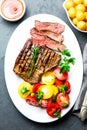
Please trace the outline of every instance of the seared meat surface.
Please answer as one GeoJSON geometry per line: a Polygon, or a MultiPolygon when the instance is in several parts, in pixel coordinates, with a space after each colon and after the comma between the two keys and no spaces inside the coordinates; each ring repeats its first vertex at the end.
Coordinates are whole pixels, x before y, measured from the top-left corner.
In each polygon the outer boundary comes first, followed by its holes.
{"type": "Polygon", "coordinates": [[[24,46],[20,52],[15,62],[15,64],[13,70],[16,74],[27,82],[32,83],[30,84],[38,83],[41,79],[41,75],[45,72],[52,70],[54,67],[58,66],[59,63],[61,59],[61,56],[54,51],[45,46],[38,46],[32,43],[32,42],[29,38],[24,45],[24,46]]]}

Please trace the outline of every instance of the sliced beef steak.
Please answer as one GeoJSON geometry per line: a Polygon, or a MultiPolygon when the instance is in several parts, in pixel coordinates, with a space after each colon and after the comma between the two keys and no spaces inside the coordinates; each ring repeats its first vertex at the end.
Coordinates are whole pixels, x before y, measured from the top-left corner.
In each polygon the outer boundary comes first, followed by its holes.
{"type": "Polygon", "coordinates": [[[54,50],[58,50],[59,48],[60,51],[64,51],[66,47],[62,42],[58,42],[49,38],[45,36],[42,36],[38,34],[33,34],[31,38],[32,42],[38,45],[42,46],[46,46],[54,50]]]}
{"type": "Polygon", "coordinates": [[[30,30],[30,34],[33,36],[35,35],[33,34],[38,34],[42,36],[46,36],[58,42],[62,42],[64,40],[64,36],[61,34],[56,33],[49,31],[39,31],[35,28],[33,28],[30,30]]]}
{"type": "Polygon", "coordinates": [[[43,30],[41,31],[45,30],[49,31],[60,34],[60,33],[64,32],[65,26],[59,23],[55,23],[47,22],[41,22],[37,20],[35,22],[35,26],[38,31],[39,31],[43,30]]]}
{"type": "Polygon", "coordinates": [[[32,84],[37,83],[41,80],[41,76],[43,73],[48,71],[52,69],[57,66],[58,66],[59,63],[61,59],[61,56],[52,50],[45,46],[41,46],[41,47],[34,44],[33,45],[30,39],[28,39],[23,48],[20,52],[15,62],[15,64],[13,70],[17,75],[26,81],[32,84]],[[34,59],[33,50],[32,52],[33,48],[36,49],[40,50],[39,51],[38,55],[37,55],[36,59],[34,59]]]}

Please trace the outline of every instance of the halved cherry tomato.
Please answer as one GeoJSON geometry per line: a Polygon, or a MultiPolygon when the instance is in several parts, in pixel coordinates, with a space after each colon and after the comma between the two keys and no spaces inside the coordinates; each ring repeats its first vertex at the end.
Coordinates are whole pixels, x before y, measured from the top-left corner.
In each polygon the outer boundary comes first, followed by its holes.
{"type": "Polygon", "coordinates": [[[58,79],[63,81],[68,79],[68,72],[66,71],[63,73],[61,73],[61,69],[62,68],[58,67],[53,71],[54,74],[58,79]]]}
{"type": "Polygon", "coordinates": [[[58,94],[58,95],[56,99],[56,102],[63,108],[68,106],[70,102],[70,99],[68,94],[65,94],[62,93],[58,94]]]}
{"type": "Polygon", "coordinates": [[[50,85],[51,88],[52,86],[53,92],[53,96],[56,96],[57,95],[59,91],[58,92],[58,87],[55,85],[50,85]]]}
{"type": "Polygon", "coordinates": [[[69,81],[67,80],[66,79],[65,83],[64,83],[67,88],[66,91],[67,95],[70,91],[70,86],[71,86],[69,81]]]}
{"type": "Polygon", "coordinates": [[[42,81],[43,83],[49,85],[47,84],[51,85],[49,84],[54,84],[55,80],[55,74],[54,76],[53,72],[47,72],[43,74],[42,77],[42,81]]]}
{"type": "Polygon", "coordinates": [[[56,117],[59,118],[61,117],[61,108],[59,104],[55,103],[51,103],[51,105],[50,103],[46,109],[46,113],[47,111],[48,115],[54,118],[56,117]]]}
{"type": "Polygon", "coordinates": [[[37,83],[39,84],[34,84],[33,89],[34,94],[35,93],[39,93],[38,92],[39,87],[43,85],[44,84],[37,83]]]}
{"type": "Polygon", "coordinates": [[[38,106],[38,101],[36,97],[32,96],[27,96],[29,97],[26,97],[25,101],[26,99],[26,101],[29,105],[38,106]]]}
{"type": "Polygon", "coordinates": [[[57,87],[63,85],[64,83],[64,82],[58,79],[55,79],[55,83],[54,83],[57,87]]]}
{"type": "Polygon", "coordinates": [[[39,90],[43,92],[44,94],[43,95],[43,99],[48,99],[52,97],[53,95],[53,87],[52,89],[51,85],[43,85],[39,87],[39,90]]]}
{"type": "Polygon", "coordinates": [[[31,94],[32,90],[32,85],[24,81],[19,85],[18,90],[18,95],[19,93],[20,97],[25,98],[30,94],[31,94]]]}
{"type": "Polygon", "coordinates": [[[42,99],[41,107],[46,108],[47,108],[48,105],[52,103],[52,99],[51,98],[49,99],[42,99]]]}

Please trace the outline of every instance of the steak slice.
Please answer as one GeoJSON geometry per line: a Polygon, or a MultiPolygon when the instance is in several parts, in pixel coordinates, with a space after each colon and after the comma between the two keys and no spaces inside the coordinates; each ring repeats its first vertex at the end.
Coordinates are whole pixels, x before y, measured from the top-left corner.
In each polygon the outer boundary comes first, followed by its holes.
{"type": "Polygon", "coordinates": [[[24,45],[17,58],[15,62],[15,64],[13,68],[13,70],[16,74],[27,82],[32,83],[30,84],[34,84],[40,82],[41,78],[41,76],[43,73],[51,70],[55,67],[57,67],[61,59],[61,56],[54,51],[45,46],[41,46],[41,47],[36,45],[32,43],[30,39],[28,39],[24,45]],[[34,58],[33,49],[38,49],[39,51],[38,55],[37,56],[36,61],[34,58]]]}
{"type": "Polygon", "coordinates": [[[30,33],[33,37],[34,34],[38,34],[42,36],[46,36],[58,42],[62,42],[64,40],[64,36],[62,34],[58,34],[50,31],[39,31],[35,28],[32,28],[30,31],[30,33]]]}
{"type": "Polygon", "coordinates": [[[32,42],[38,45],[43,46],[47,46],[49,48],[57,51],[59,48],[60,51],[64,51],[66,47],[62,42],[58,42],[49,38],[45,36],[42,36],[38,34],[33,34],[33,36],[31,38],[32,42]]]}
{"type": "Polygon", "coordinates": [[[60,34],[60,33],[64,32],[65,28],[65,26],[59,23],[55,23],[47,22],[41,22],[37,20],[35,20],[35,26],[38,31],[42,31],[40,30],[44,31],[45,30],[49,31],[60,34]]]}

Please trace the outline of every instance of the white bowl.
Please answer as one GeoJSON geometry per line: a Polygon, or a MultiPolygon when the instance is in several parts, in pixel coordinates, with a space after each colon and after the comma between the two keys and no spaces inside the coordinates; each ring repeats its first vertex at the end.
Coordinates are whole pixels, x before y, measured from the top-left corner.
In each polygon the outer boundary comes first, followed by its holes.
{"type": "Polygon", "coordinates": [[[1,10],[2,10],[2,5],[5,0],[0,0],[0,13],[1,17],[8,21],[12,22],[20,20],[24,15],[26,10],[26,6],[24,0],[20,0],[20,2],[21,2],[23,6],[23,10],[20,16],[19,16],[15,18],[9,18],[4,15],[1,10]]]}
{"type": "Polygon", "coordinates": [[[66,10],[64,3],[65,5],[66,0],[63,2],[63,7],[67,15],[69,21],[73,27],[77,30],[81,32],[87,33],[87,31],[83,30],[81,30],[78,28],[76,28],[78,27],[74,25],[72,21],[68,15],[68,13],[67,8],[66,10]]]}

